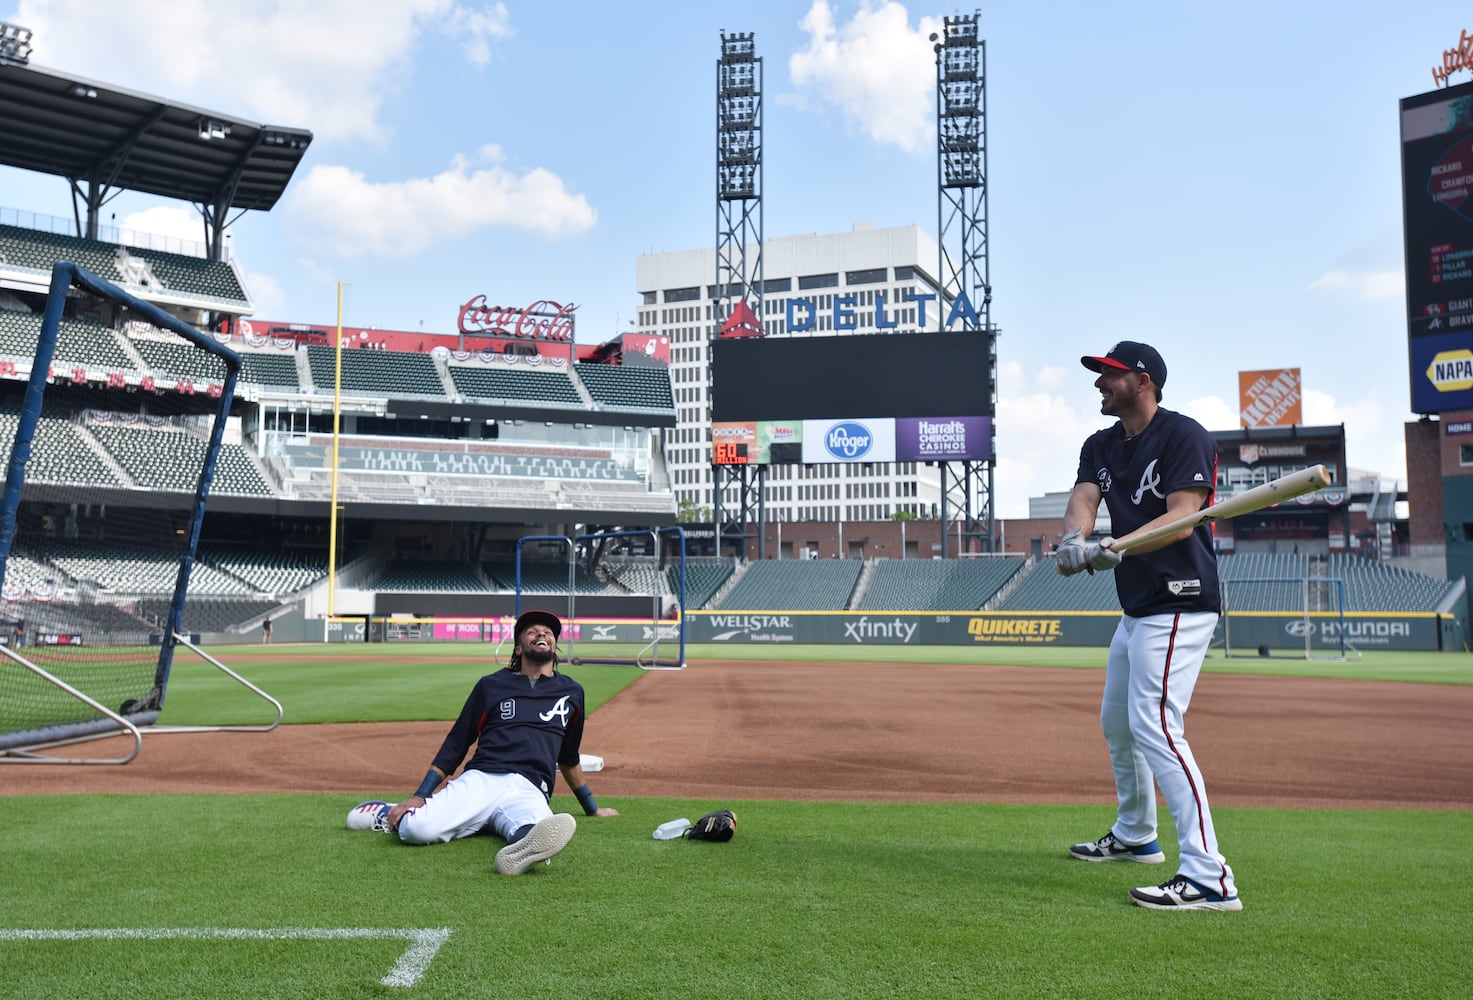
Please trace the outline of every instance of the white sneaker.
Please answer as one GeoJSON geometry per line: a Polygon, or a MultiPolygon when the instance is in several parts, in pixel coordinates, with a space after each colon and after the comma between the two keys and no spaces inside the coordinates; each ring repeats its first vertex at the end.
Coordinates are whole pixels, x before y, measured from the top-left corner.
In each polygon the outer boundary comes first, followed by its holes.
{"type": "Polygon", "coordinates": [[[495,856],[495,867],[498,873],[505,875],[519,875],[539,862],[549,859],[564,849],[573,837],[576,827],[576,820],[571,814],[556,814],[541,820],[520,840],[504,847],[495,856]]]}
{"type": "Polygon", "coordinates": [[[346,827],[351,830],[370,830],[380,832],[389,832],[388,815],[391,808],[390,804],[380,800],[372,800],[361,803],[349,812],[346,819],[346,827]]]}

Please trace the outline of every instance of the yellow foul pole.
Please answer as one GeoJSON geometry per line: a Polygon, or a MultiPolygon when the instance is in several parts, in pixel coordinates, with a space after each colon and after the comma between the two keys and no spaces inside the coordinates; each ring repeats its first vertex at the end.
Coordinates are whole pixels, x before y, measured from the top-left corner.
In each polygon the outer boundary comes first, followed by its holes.
{"type": "Polygon", "coordinates": [[[328,614],[330,618],[335,616],[335,587],[337,548],[339,460],[340,410],[342,371],[342,315],[344,282],[339,282],[337,288],[337,315],[335,349],[335,370],[331,475],[331,495],[329,543],[328,614]]]}

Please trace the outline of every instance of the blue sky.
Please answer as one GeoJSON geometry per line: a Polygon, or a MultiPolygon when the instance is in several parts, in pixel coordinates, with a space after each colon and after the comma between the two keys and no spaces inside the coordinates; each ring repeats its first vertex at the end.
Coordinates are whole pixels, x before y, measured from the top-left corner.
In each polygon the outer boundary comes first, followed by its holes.
{"type": "MultiPolygon", "coordinates": [[[[0,18],[34,29],[32,63],[262,122],[312,129],[316,138],[287,195],[272,213],[251,213],[234,224],[231,241],[263,318],[333,322],[338,281],[347,282],[345,324],[452,333],[457,306],[478,293],[508,305],[543,299],[578,303],[578,340],[596,343],[627,327],[636,312],[635,256],[714,245],[714,86],[721,31],[754,33],[764,67],[764,209],[766,236],[848,231],[855,221],[936,229],[932,32],[944,15],[977,9],[836,0],[726,4],[319,0],[311,5],[281,2],[0,0],[0,18]]],[[[1434,88],[1430,69],[1472,24],[1442,5],[1244,1],[1228,11],[1197,4],[997,3],[981,11],[988,61],[990,239],[994,321],[1001,327],[996,498],[999,517],[1026,516],[1028,496],[1069,488],[1082,437],[1104,422],[1080,356],[1129,338],[1156,344],[1171,369],[1165,402],[1217,430],[1235,427],[1238,370],[1301,367],[1307,424],[1346,424],[1350,466],[1393,481],[1406,478],[1402,432],[1408,405],[1397,100],[1434,88]]],[[[106,209],[122,227],[200,239],[190,205],[122,194],[106,209]]],[[[0,169],[0,207],[71,216],[65,181],[0,169]]]]}

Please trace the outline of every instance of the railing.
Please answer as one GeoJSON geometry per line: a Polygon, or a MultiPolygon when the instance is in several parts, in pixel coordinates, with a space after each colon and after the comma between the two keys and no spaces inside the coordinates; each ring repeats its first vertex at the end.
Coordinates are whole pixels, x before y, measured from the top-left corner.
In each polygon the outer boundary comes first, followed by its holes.
{"type": "MultiPolygon", "coordinates": [[[[194,241],[131,230],[113,226],[99,226],[97,241],[179,254],[208,260],[206,244],[201,241],[194,241]]],[[[26,211],[0,206],[0,224],[71,237],[80,237],[73,219],[26,211]]],[[[231,260],[230,246],[226,241],[221,259],[231,260]]]]}

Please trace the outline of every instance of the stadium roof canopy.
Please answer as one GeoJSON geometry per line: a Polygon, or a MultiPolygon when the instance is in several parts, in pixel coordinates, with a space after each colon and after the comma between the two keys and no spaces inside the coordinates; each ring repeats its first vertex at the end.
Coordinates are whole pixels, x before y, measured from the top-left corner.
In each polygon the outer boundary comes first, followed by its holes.
{"type": "Polygon", "coordinates": [[[90,225],[109,189],[124,189],[208,205],[219,226],[226,211],[270,210],[280,199],[313,138],[311,131],[265,125],[33,66],[0,60],[0,165],[65,177],[85,190],[90,225]]]}

